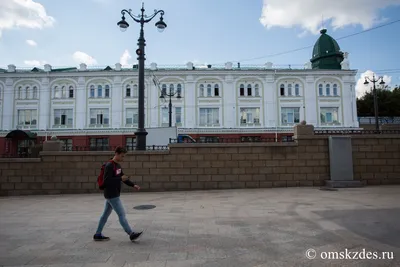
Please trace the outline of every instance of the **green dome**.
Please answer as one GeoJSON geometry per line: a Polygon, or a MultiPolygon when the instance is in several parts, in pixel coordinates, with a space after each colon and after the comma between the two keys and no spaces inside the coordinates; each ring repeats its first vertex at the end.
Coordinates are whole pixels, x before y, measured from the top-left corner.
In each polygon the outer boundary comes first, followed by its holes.
{"type": "Polygon", "coordinates": [[[335,39],[325,33],[328,31],[325,29],[320,30],[321,35],[315,44],[313,49],[313,53],[311,61],[312,65],[312,69],[341,69],[341,63],[344,58],[339,46],[335,39]]]}

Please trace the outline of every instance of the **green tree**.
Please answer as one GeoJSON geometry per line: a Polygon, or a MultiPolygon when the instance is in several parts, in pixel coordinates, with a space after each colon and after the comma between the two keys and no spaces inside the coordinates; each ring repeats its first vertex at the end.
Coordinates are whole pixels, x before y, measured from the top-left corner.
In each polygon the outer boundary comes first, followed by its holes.
{"type": "MultiPolygon", "coordinates": [[[[400,116],[400,87],[396,86],[392,91],[387,85],[384,89],[377,89],[378,109],[378,114],[381,118],[382,116],[391,117],[400,116]]],[[[358,116],[375,116],[374,109],[374,99],[373,90],[371,90],[360,98],[357,99],[357,110],[358,116]]]]}

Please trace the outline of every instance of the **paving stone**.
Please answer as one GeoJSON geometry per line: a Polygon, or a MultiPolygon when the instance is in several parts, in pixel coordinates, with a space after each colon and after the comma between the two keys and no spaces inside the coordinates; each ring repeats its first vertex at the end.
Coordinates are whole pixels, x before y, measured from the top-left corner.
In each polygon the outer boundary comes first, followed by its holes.
{"type": "Polygon", "coordinates": [[[105,242],[93,242],[93,236],[104,205],[102,194],[45,196],[0,197],[0,266],[55,267],[182,267],[209,267],[218,266],[237,267],[296,266],[399,266],[400,242],[400,186],[373,187],[341,189],[337,191],[322,191],[315,188],[282,188],[210,191],[125,193],[121,195],[127,214],[127,218],[134,229],[144,229],[145,233],[139,242],[131,242],[121,227],[116,214],[112,213],[103,231],[112,240],[105,242]],[[321,258],[321,253],[345,251],[347,248],[353,251],[394,252],[395,260],[329,260],[321,258]],[[154,210],[133,210],[134,205],[156,205],[154,210]],[[306,251],[311,248],[316,250],[317,257],[311,260],[306,257],[306,251]]]}

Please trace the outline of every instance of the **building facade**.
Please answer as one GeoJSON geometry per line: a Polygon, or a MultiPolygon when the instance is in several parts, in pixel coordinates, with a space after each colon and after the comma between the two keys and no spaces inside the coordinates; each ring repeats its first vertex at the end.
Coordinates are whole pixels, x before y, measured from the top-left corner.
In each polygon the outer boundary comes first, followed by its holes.
{"type": "MultiPolygon", "coordinates": [[[[182,67],[158,67],[156,62],[145,68],[145,128],[169,126],[169,97],[159,97],[172,93],[172,125],[177,127],[179,133],[188,134],[194,137],[211,136],[271,136],[281,133],[292,133],[294,125],[304,120],[316,128],[338,128],[343,129],[358,128],[356,105],[355,78],[357,71],[349,69],[347,53],[341,53],[336,41],[321,30],[321,35],[314,48],[312,59],[300,69],[278,68],[269,62],[263,66],[245,67],[228,62],[223,66],[208,66],[204,68],[195,67],[191,62],[182,67]]],[[[132,145],[138,121],[138,71],[136,67],[124,69],[118,62],[114,67],[96,68],[88,68],[84,63],[78,68],[56,69],[49,65],[39,68],[21,70],[10,64],[7,69],[0,69],[0,152],[9,150],[5,137],[15,129],[37,133],[37,138],[42,139],[54,135],[64,140],[68,146],[132,145]]]]}

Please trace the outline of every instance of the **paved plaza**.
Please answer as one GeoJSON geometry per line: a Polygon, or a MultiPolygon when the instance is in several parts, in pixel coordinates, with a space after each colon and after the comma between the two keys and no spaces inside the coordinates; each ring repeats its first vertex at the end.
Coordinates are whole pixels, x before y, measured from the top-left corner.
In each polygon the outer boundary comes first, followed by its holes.
{"type": "Polygon", "coordinates": [[[111,215],[103,233],[112,239],[107,242],[94,242],[92,238],[102,211],[104,199],[101,194],[9,197],[0,198],[0,266],[99,267],[117,266],[122,267],[184,267],[199,266],[254,267],[277,266],[400,266],[400,186],[381,186],[325,191],[314,188],[288,188],[150,193],[146,192],[123,193],[121,197],[126,209],[128,220],[135,229],[146,229],[140,242],[132,243],[122,229],[115,213],[111,215]],[[394,260],[364,259],[373,253],[378,257],[390,257],[393,252],[394,260]],[[145,210],[132,209],[138,205],[155,205],[155,209],[145,210]],[[345,259],[347,250],[347,257],[357,257],[357,259],[345,259]],[[340,259],[321,259],[336,256],[340,259]],[[306,255],[316,258],[309,260],[306,255]]]}

